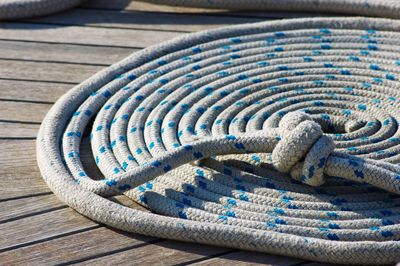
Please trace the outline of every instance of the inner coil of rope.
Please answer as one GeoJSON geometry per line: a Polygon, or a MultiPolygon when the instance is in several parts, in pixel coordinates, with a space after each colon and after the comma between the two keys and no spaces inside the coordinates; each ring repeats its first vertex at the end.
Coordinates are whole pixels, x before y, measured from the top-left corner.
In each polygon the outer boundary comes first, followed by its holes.
{"type": "Polygon", "coordinates": [[[400,251],[400,213],[399,122],[400,22],[386,19],[356,18],[319,18],[286,20],[243,25],[191,34],[145,49],[102,71],[64,95],[53,107],[42,124],[37,143],[38,162],[44,179],[56,195],[74,209],[96,221],[124,230],[159,237],[253,250],[326,262],[380,264],[398,262],[400,251]],[[89,129],[92,151],[98,168],[106,178],[89,177],[80,159],[80,141],[89,129]],[[122,193],[154,212],[148,213],[123,206],[108,200],[108,196],[122,193]],[[308,149],[300,151],[299,142],[308,149]]]}

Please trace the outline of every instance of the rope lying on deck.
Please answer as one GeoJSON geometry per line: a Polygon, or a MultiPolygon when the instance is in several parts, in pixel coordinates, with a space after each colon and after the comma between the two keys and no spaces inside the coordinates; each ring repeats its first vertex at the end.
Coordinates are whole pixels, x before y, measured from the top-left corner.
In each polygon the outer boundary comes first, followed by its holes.
{"type": "MultiPolygon", "coordinates": [[[[287,11],[325,12],[369,16],[374,16],[390,18],[400,18],[400,2],[397,0],[228,0],[155,0],[143,0],[143,1],[152,3],[194,7],[241,10],[264,10],[287,11]]],[[[0,0],[0,19],[14,19],[46,15],[65,10],[78,5],[85,0],[0,0]]]]}
{"type": "Polygon", "coordinates": [[[285,20],[242,25],[190,34],[147,48],[100,72],[67,93],[56,103],[43,121],[37,141],[37,156],[43,178],[58,197],[74,209],[96,221],[124,230],[158,237],[240,248],[327,262],[369,264],[393,263],[399,259],[400,249],[400,179],[399,154],[400,133],[399,122],[400,22],[386,19],[354,18],[317,18],[285,20]],[[80,144],[89,128],[93,155],[98,167],[106,178],[89,177],[80,159],[80,144]],[[122,206],[103,197],[123,193],[156,213],[148,213],[122,206]]]}

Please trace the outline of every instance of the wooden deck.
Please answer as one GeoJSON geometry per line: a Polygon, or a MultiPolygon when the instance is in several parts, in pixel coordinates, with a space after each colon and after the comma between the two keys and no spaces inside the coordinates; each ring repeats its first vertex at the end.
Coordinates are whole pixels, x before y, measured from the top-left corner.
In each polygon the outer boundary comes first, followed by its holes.
{"type": "MultiPolygon", "coordinates": [[[[0,265],[48,265],[81,264],[104,265],[116,264],[185,265],[222,265],[226,264],[245,265],[259,264],[282,265],[318,265],[311,262],[290,258],[203,245],[177,242],[116,231],[85,218],[66,206],[53,195],[42,180],[36,163],[35,152],[35,138],[42,119],[55,101],[65,92],[101,69],[144,47],[190,32],[227,25],[296,16],[306,16],[306,14],[264,13],[244,13],[167,7],[123,0],[93,0],[76,9],[52,16],[14,22],[0,22],[0,182],[0,265]]],[[[126,203],[126,198],[117,198],[126,203]]]]}

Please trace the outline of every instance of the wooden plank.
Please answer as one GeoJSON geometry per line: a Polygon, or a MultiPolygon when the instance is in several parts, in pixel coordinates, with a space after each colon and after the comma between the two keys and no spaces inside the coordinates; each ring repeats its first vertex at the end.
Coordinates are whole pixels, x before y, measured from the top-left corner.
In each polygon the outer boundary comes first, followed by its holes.
{"type": "Polygon", "coordinates": [[[295,265],[303,261],[302,260],[294,258],[272,255],[256,252],[237,251],[231,253],[225,254],[216,258],[212,258],[194,263],[190,265],[197,266],[207,266],[222,265],[220,266],[229,265],[232,263],[239,266],[250,265],[277,265],[275,266],[282,265],[295,265]]]}
{"type": "Polygon", "coordinates": [[[130,48],[102,47],[79,45],[73,45],[53,43],[46,43],[24,42],[2,40],[4,41],[0,41],[0,59],[14,59],[33,60],[47,62],[67,62],[78,64],[96,64],[104,66],[112,64],[120,60],[137,50],[130,48]]]}
{"type": "Polygon", "coordinates": [[[35,140],[0,140],[0,179],[3,184],[10,184],[6,186],[0,186],[0,200],[3,200],[11,198],[25,197],[29,195],[33,195],[47,193],[50,191],[42,179],[37,166],[35,152],[35,140]]]}
{"type": "Polygon", "coordinates": [[[33,80],[54,82],[77,83],[83,81],[105,67],[103,66],[98,66],[74,64],[57,63],[39,62],[16,61],[10,60],[0,60],[0,79],[33,80]]]}
{"type": "MultiPolygon", "coordinates": [[[[36,160],[36,153],[35,140],[0,140],[0,180],[6,184],[12,184],[12,186],[0,186],[0,200],[12,198],[25,197],[29,195],[33,195],[50,192],[50,191],[45,183],[42,179],[36,160]]],[[[84,138],[83,141],[81,151],[81,158],[86,171],[91,176],[100,178],[102,176],[95,163],[90,150],[90,144],[88,138],[84,138]]]]}
{"type": "Polygon", "coordinates": [[[2,108],[0,110],[0,120],[13,121],[17,121],[15,122],[21,121],[31,123],[41,123],[44,117],[52,105],[50,104],[44,104],[20,102],[2,101],[1,104],[2,108]]]}
{"type": "Polygon", "coordinates": [[[14,123],[10,123],[0,122],[0,139],[3,138],[34,138],[37,134],[39,127],[39,125],[35,124],[28,124],[14,123]]]}
{"type": "Polygon", "coordinates": [[[66,206],[53,195],[44,195],[40,196],[23,198],[1,202],[0,203],[0,223],[4,223],[13,220],[19,219],[22,217],[31,216],[38,213],[45,212],[56,209],[61,208],[66,206]]]}
{"type": "Polygon", "coordinates": [[[143,30],[108,28],[99,28],[79,26],[67,26],[47,24],[17,23],[9,22],[4,22],[0,24],[0,40],[9,40],[30,41],[52,43],[75,44],[81,44],[99,46],[138,48],[143,48],[181,35],[181,33],[160,31],[158,32],[143,30]]]}
{"type": "MultiPolygon", "coordinates": [[[[50,192],[47,186],[42,179],[40,172],[37,166],[35,140],[0,140],[0,180],[6,184],[12,184],[12,186],[0,186],[0,200],[6,200],[4,199],[23,197],[30,195],[33,195],[50,192]]],[[[95,163],[90,150],[90,145],[88,139],[84,138],[81,151],[81,158],[86,171],[88,172],[89,176],[100,177],[102,176],[95,163]]]]}
{"type": "Polygon", "coordinates": [[[53,265],[65,263],[72,261],[84,260],[91,257],[106,254],[120,250],[129,249],[129,252],[134,253],[138,247],[146,245],[147,242],[156,240],[150,237],[134,234],[130,234],[102,227],[96,229],[48,241],[6,252],[0,255],[0,258],[3,263],[16,265],[53,265]]]}
{"type": "Polygon", "coordinates": [[[50,82],[25,81],[23,80],[0,80],[0,99],[5,100],[39,101],[40,102],[51,103],[55,102],[58,98],[74,86],[74,84],[66,84],[50,82]]]}
{"type": "MultiPolygon", "coordinates": [[[[27,196],[25,197],[7,200],[0,200],[0,224],[9,222],[15,220],[22,219],[30,216],[39,215],[45,212],[49,212],[54,211],[58,209],[67,208],[68,206],[62,202],[53,194],[49,192],[49,193],[41,195],[33,196],[27,196]]],[[[117,203],[131,208],[138,209],[142,211],[149,212],[149,210],[140,205],[134,201],[123,195],[117,195],[108,199],[117,203]]]]}
{"type": "Polygon", "coordinates": [[[0,251],[9,250],[15,248],[16,246],[27,245],[30,243],[37,241],[42,241],[45,239],[84,229],[99,227],[96,223],[88,219],[69,208],[65,208],[58,210],[13,221],[6,223],[0,224],[0,230],[2,233],[0,236],[0,251]]]}
{"type": "Polygon", "coordinates": [[[59,14],[32,19],[25,21],[35,23],[53,23],[69,25],[86,25],[96,27],[136,29],[189,32],[202,30],[235,24],[244,23],[257,22],[263,20],[259,18],[255,18],[220,16],[206,16],[199,14],[190,14],[192,15],[172,13],[158,13],[135,11],[124,11],[84,9],[78,8],[59,14]]]}
{"type": "Polygon", "coordinates": [[[133,253],[131,250],[111,254],[107,256],[81,262],[81,265],[99,265],[100,263],[104,265],[121,265],[125,264],[128,265],[133,263],[144,265],[174,265],[186,263],[209,256],[216,256],[219,254],[229,251],[229,249],[218,247],[199,244],[187,243],[172,241],[165,241],[155,244],[148,245],[135,249],[133,253]]]}
{"type": "MultiPolygon", "coordinates": [[[[0,186],[0,201],[12,198],[25,197],[30,195],[34,195],[51,192],[50,191],[45,183],[42,179],[39,169],[37,165],[35,140],[4,140],[0,140],[0,180],[6,184],[12,184],[12,186],[0,186]]],[[[91,177],[99,179],[103,177],[103,176],[97,167],[90,149],[90,142],[88,137],[84,137],[82,141],[80,153],[82,162],[86,172],[91,177]]],[[[118,202],[130,207],[141,208],[143,211],[142,207],[137,207],[133,201],[123,198],[117,198],[118,202]]]]}
{"type": "MultiPolygon", "coordinates": [[[[68,206],[62,202],[53,194],[51,192],[42,195],[32,196],[28,196],[20,198],[5,200],[0,200],[0,224],[9,222],[15,220],[22,219],[29,216],[39,215],[45,212],[49,212],[54,211],[58,209],[67,208],[68,206]]],[[[123,195],[117,195],[108,199],[122,205],[132,208],[140,210],[146,212],[150,211],[134,201],[123,195]]]]}
{"type": "MultiPolygon", "coordinates": [[[[14,202],[17,206],[20,202],[15,200],[4,201],[10,198],[26,197],[30,195],[38,195],[51,192],[43,181],[37,165],[35,153],[35,140],[0,140],[0,146],[2,147],[0,159],[0,180],[5,183],[13,185],[6,188],[0,187],[0,213],[3,205],[8,206],[14,202]],[[25,163],[19,164],[20,160],[25,163]],[[1,201],[8,202],[3,204],[1,201]],[[14,167],[18,164],[18,168],[14,167]]],[[[103,176],[97,167],[90,149],[90,143],[89,138],[85,137],[82,141],[81,148],[81,159],[87,173],[92,177],[102,178],[103,176]]],[[[113,198],[114,201],[129,207],[139,209],[143,211],[149,211],[125,196],[120,195],[113,198]]],[[[40,197],[37,200],[43,201],[38,205],[49,206],[53,206],[56,201],[55,195],[40,197]]],[[[35,206],[28,207],[33,203],[28,200],[18,199],[27,206],[27,210],[23,210],[23,214],[15,210],[12,215],[25,215],[29,209],[35,209],[35,206]]]]}

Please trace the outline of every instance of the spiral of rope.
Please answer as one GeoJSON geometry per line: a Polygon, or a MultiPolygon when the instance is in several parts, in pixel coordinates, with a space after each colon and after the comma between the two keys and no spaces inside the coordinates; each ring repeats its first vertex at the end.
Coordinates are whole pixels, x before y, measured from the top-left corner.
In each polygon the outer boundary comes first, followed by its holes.
{"type": "Polygon", "coordinates": [[[45,181],[58,197],[79,212],[95,220],[123,230],[160,237],[260,251],[326,262],[380,264],[397,262],[400,252],[400,154],[400,82],[400,22],[386,19],[356,18],[319,18],[285,20],[243,25],[191,34],[145,49],[102,71],[70,91],[57,102],[43,121],[37,141],[38,162],[45,181]],[[97,165],[105,178],[90,177],[80,159],[81,138],[90,130],[91,149],[97,165]],[[117,194],[124,194],[152,211],[148,213],[120,205],[106,198],[117,194]]]}

